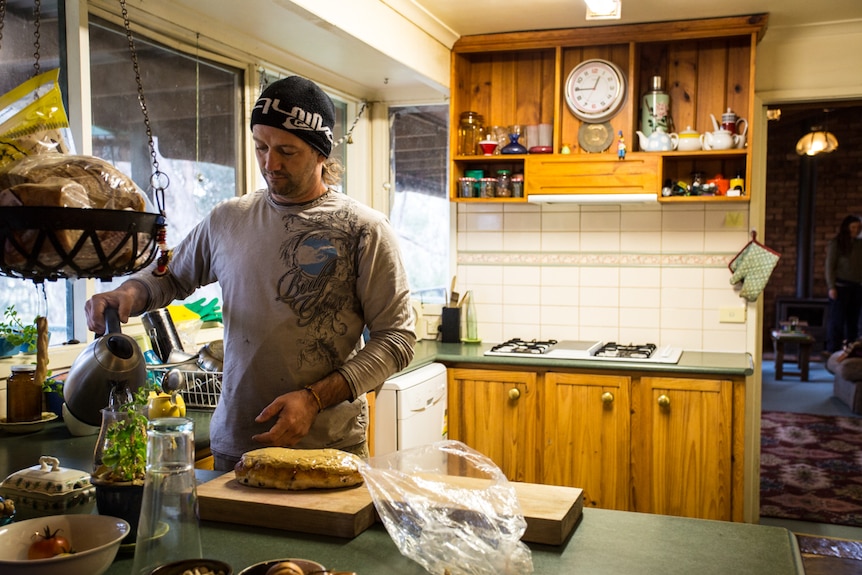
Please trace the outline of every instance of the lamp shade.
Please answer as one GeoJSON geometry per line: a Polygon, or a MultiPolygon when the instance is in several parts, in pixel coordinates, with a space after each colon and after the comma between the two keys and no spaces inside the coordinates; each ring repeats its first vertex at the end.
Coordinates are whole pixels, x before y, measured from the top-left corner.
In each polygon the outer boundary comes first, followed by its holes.
{"type": "Polygon", "coordinates": [[[814,156],[821,153],[828,153],[834,151],[838,146],[838,142],[835,136],[830,132],[820,129],[814,129],[800,138],[796,146],[796,153],[801,156],[805,155],[810,156],[814,156]]]}

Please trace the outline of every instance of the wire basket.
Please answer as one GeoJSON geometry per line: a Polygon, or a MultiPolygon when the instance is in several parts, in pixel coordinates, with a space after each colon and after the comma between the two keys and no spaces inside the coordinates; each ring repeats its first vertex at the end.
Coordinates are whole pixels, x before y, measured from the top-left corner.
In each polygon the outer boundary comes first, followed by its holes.
{"type": "Polygon", "coordinates": [[[93,209],[35,206],[13,206],[0,209],[0,273],[5,276],[32,280],[38,282],[62,279],[93,278],[105,280],[135,272],[147,266],[156,257],[158,231],[166,225],[162,214],[126,210],[93,209]]]}
{"type": "MultiPolygon", "coordinates": [[[[185,385],[181,393],[186,408],[203,409],[215,409],[221,397],[222,381],[222,372],[179,369],[183,376],[185,385]]],[[[179,368],[148,366],[147,370],[154,379],[154,383],[159,383],[166,372],[179,368]]]]}

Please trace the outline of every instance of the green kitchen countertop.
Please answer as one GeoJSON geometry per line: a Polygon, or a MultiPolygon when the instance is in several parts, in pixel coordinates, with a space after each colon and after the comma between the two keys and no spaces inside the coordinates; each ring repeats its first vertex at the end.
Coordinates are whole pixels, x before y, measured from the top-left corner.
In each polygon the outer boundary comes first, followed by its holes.
{"type": "Polygon", "coordinates": [[[677,364],[665,364],[622,361],[559,359],[537,359],[529,356],[517,357],[483,356],[484,352],[492,347],[494,343],[442,343],[430,340],[422,340],[417,343],[413,360],[405,372],[412,370],[435,361],[449,365],[462,364],[470,364],[491,369],[503,366],[516,366],[533,369],[546,370],[552,368],[578,369],[620,372],[628,371],[649,372],[659,372],[667,374],[746,376],[754,375],[753,358],[747,353],[692,351],[685,350],[677,364]]]}

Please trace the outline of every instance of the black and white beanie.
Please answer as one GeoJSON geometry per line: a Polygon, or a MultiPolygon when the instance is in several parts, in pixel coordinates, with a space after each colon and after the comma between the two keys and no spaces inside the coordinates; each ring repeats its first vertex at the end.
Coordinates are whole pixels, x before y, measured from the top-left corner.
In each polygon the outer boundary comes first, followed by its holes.
{"type": "Polygon", "coordinates": [[[333,130],[335,122],[335,110],[331,99],[314,82],[298,76],[292,76],[275,81],[264,89],[252,110],[251,125],[262,124],[283,129],[302,139],[325,156],[329,158],[333,143],[333,130]]]}

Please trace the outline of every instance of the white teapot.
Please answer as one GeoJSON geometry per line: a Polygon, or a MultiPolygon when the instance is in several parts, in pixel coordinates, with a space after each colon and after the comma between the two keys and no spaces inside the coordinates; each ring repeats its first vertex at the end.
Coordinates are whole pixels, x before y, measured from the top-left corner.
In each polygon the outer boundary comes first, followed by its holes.
{"type": "Polygon", "coordinates": [[[701,134],[694,130],[688,125],[686,130],[679,132],[677,150],[689,152],[692,151],[698,151],[702,149],[701,134]]]}
{"type": "Polygon", "coordinates": [[[657,127],[648,137],[641,131],[636,132],[639,138],[640,149],[644,151],[654,152],[669,151],[676,150],[678,143],[678,136],[674,133],[667,134],[662,127],[657,127]]]}
{"type": "Polygon", "coordinates": [[[712,132],[706,132],[701,135],[701,142],[704,150],[724,150],[738,147],[739,141],[739,136],[728,131],[720,129],[712,132]]]}

